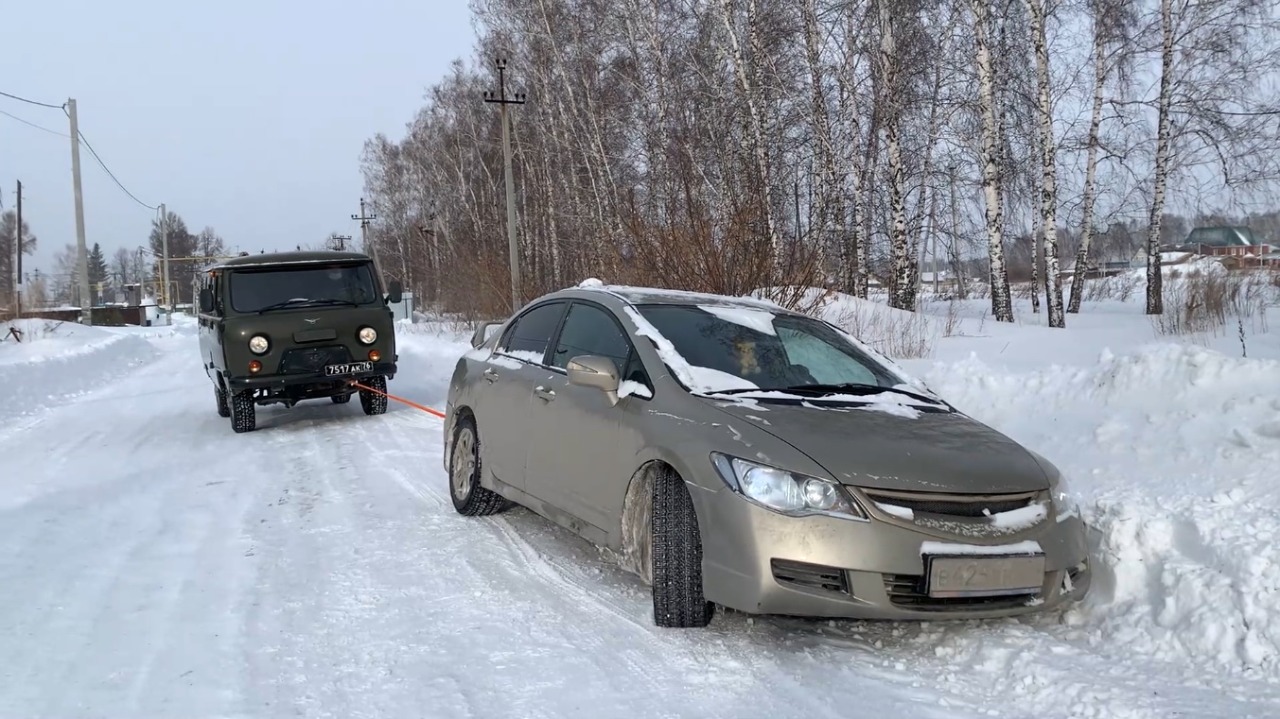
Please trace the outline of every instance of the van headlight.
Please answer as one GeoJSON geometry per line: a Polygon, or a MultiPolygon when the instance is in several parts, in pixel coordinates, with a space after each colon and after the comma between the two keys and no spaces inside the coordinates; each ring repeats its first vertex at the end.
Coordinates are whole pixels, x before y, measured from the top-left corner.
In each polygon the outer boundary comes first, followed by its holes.
{"type": "Polygon", "coordinates": [[[377,339],[377,333],[372,327],[362,327],[358,333],[358,339],[362,344],[369,345],[373,344],[377,339]]]}
{"type": "Polygon", "coordinates": [[[270,345],[268,339],[263,335],[255,335],[249,340],[248,345],[252,352],[259,355],[265,354],[269,349],[270,345]]]}
{"type": "Polygon", "coordinates": [[[796,473],[741,459],[713,453],[712,461],[721,477],[729,487],[751,501],[773,511],[791,516],[826,514],[868,521],[868,516],[857,503],[839,484],[828,480],[796,473]]]}

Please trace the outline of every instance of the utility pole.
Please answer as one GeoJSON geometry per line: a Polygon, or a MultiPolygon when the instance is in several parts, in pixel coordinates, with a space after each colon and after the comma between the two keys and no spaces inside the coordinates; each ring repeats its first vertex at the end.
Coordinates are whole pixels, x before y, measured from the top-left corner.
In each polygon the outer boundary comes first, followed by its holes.
{"type": "Polygon", "coordinates": [[[162,242],[162,304],[168,308],[166,315],[166,323],[170,323],[173,310],[172,299],[170,291],[168,232],[167,206],[162,202],[159,207],[160,215],[160,230],[162,242]]]}
{"type": "MultiPolygon", "coordinates": [[[[366,214],[366,203],[363,197],[360,200],[360,215],[351,214],[351,219],[360,221],[362,245],[364,252],[368,254],[372,258],[375,270],[378,276],[379,282],[385,284],[382,270],[376,248],[370,245],[367,235],[367,231],[370,221],[377,218],[376,214],[370,213],[366,214]]],[[[347,239],[351,239],[348,235],[347,239]]]]}
{"type": "MultiPolygon", "coordinates": [[[[963,278],[961,273],[959,255],[959,240],[958,233],[959,229],[956,196],[956,167],[954,163],[948,166],[950,181],[950,197],[952,229],[951,252],[954,259],[954,265],[953,270],[956,296],[964,300],[966,295],[963,289],[963,278]]],[[[935,251],[935,266],[936,264],[936,249],[935,251]]]]}
{"type": "Polygon", "coordinates": [[[16,285],[16,318],[22,318],[22,299],[24,287],[23,282],[22,260],[23,252],[23,230],[22,207],[22,184],[20,179],[17,183],[16,206],[16,285]]]}
{"type": "Polygon", "coordinates": [[[71,141],[74,200],[78,255],[77,270],[80,292],[80,303],[82,307],[81,322],[92,326],[92,305],[88,274],[88,252],[86,244],[79,148],[79,138],[77,106],[75,98],[69,98],[66,109],[70,123],[70,137],[71,141]]]}
{"type": "Polygon", "coordinates": [[[345,251],[345,242],[351,240],[353,236],[347,235],[339,235],[335,234],[331,235],[330,239],[336,241],[338,245],[337,251],[345,251]]]}
{"type": "Polygon", "coordinates": [[[497,58],[496,63],[499,75],[499,89],[496,95],[491,91],[484,91],[484,102],[499,104],[503,146],[508,238],[510,261],[512,304],[512,315],[520,308],[521,282],[519,263],[519,250],[516,237],[515,218],[515,199],[510,136],[510,120],[507,105],[525,103],[526,97],[524,92],[517,93],[511,98],[507,97],[505,91],[505,71],[507,63],[506,58],[497,58]]]}

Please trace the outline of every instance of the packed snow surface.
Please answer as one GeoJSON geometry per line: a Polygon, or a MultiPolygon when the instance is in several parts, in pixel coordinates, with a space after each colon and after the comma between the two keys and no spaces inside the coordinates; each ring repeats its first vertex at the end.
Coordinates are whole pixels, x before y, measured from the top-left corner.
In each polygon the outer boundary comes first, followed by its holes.
{"type": "MultiPolygon", "coordinates": [[[[979,322],[970,310],[926,358],[900,363],[949,401],[1049,458],[1063,471],[1092,531],[1097,574],[1090,599],[1070,610],[1016,620],[952,623],[825,622],[719,614],[707,630],[676,631],[654,628],[647,589],[584,542],[523,510],[485,519],[460,517],[449,501],[439,420],[394,402],[385,416],[365,417],[357,404],[261,408],[257,432],[238,436],[216,412],[190,323],[151,329],[66,327],[23,346],[0,342],[0,593],[0,717],[594,717],[651,716],[716,718],[846,716],[851,706],[866,714],[931,718],[1280,717],[1280,416],[1280,346],[1265,335],[1251,337],[1247,360],[1220,337],[1198,344],[1154,340],[1139,307],[1087,306],[1067,331],[979,322]]],[[[418,325],[398,328],[401,368],[390,390],[440,408],[455,361],[470,348],[458,336],[418,325]]]]}

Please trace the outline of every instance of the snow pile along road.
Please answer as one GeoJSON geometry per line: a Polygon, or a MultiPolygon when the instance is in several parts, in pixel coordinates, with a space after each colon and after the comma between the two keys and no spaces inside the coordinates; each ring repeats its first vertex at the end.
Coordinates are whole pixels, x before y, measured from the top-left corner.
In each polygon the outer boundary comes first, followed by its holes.
{"type": "Polygon", "coordinates": [[[38,319],[24,319],[0,324],[0,336],[8,335],[10,326],[15,327],[23,334],[20,343],[10,336],[0,344],[0,384],[5,402],[0,403],[0,421],[31,415],[52,404],[56,404],[99,388],[106,382],[126,374],[133,368],[156,357],[156,350],[145,338],[124,328],[91,327],[78,324],[38,319]]]}
{"type": "Polygon", "coordinates": [[[1020,375],[994,369],[974,356],[957,364],[935,364],[921,377],[956,406],[1050,458],[1067,474],[1097,537],[1099,566],[1094,591],[1084,605],[1068,614],[1067,621],[1087,633],[1091,644],[1182,665],[1189,677],[1200,671],[1272,682],[1280,679],[1280,489],[1275,467],[1280,464],[1280,362],[1234,358],[1195,346],[1161,344],[1117,356],[1105,351],[1094,365],[1082,368],[1053,366],[1020,375]]]}

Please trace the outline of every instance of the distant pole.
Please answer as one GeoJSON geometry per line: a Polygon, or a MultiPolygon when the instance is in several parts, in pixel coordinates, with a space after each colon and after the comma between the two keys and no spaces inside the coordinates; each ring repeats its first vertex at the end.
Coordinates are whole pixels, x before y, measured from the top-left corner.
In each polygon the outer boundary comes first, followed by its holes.
{"type": "MultiPolygon", "coordinates": [[[[369,255],[373,261],[374,267],[380,283],[383,282],[383,274],[379,259],[375,247],[370,245],[367,235],[367,231],[370,221],[377,218],[376,214],[366,213],[366,203],[363,197],[360,200],[360,215],[351,215],[351,219],[360,221],[362,245],[363,251],[369,255]]],[[[351,239],[348,235],[346,239],[351,239]]]]}
{"type": "Polygon", "coordinates": [[[168,239],[168,222],[166,205],[162,202],[159,207],[161,216],[160,223],[160,230],[162,241],[162,304],[168,308],[167,318],[173,313],[172,298],[170,291],[170,273],[168,239]]]}
{"type": "Polygon", "coordinates": [[[352,236],[348,235],[339,235],[335,234],[331,236],[332,240],[336,241],[338,245],[337,250],[340,251],[345,251],[345,242],[352,239],[352,236]]]}
{"type": "MultiPolygon", "coordinates": [[[[963,299],[967,296],[962,289],[963,278],[961,274],[958,245],[959,239],[959,228],[956,195],[956,167],[954,163],[948,166],[950,181],[950,197],[952,228],[951,253],[955,261],[953,269],[956,296],[963,299]]],[[[936,249],[935,251],[935,273],[936,271],[936,249]]],[[[936,274],[935,276],[935,295],[936,293],[936,274]]]]}
{"type": "Polygon", "coordinates": [[[22,184],[20,179],[17,183],[16,202],[16,281],[16,316],[21,319],[22,313],[22,298],[24,287],[23,280],[22,259],[23,253],[22,184]]]}
{"type": "Polygon", "coordinates": [[[77,269],[80,298],[82,309],[81,322],[88,325],[93,325],[91,296],[88,273],[88,252],[86,244],[84,214],[79,149],[79,138],[77,104],[75,98],[69,98],[66,109],[70,123],[70,137],[71,141],[74,202],[78,254],[77,269]]]}
{"type": "Polygon", "coordinates": [[[484,102],[499,104],[504,158],[504,167],[510,271],[511,276],[512,310],[513,314],[520,308],[521,282],[519,263],[519,251],[516,236],[516,227],[515,199],[510,134],[510,120],[507,105],[514,104],[524,104],[526,100],[526,93],[517,93],[511,98],[507,97],[505,91],[505,70],[507,63],[506,58],[497,58],[496,63],[499,75],[499,89],[496,95],[491,91],[484,91],[484,102]]]}

